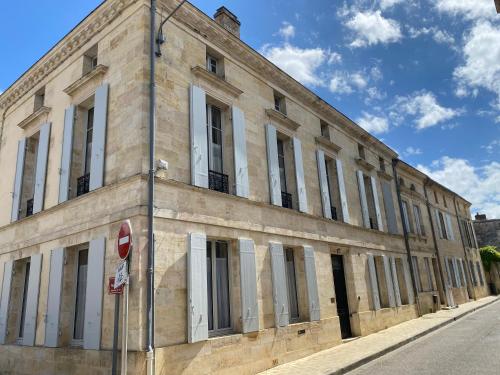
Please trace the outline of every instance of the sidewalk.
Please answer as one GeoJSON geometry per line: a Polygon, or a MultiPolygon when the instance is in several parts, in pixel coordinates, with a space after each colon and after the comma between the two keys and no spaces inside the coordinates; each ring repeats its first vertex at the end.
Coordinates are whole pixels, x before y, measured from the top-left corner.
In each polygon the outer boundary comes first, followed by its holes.
{"type": "Polygon", "coordinates": [[[367,363],[406,344],[438,329],[476,310],[499,300],[497,296],[490,296],[477,301],[462,304],[458,308],[450,310],[441,310],[436,313],[426,315],[420,318],[408,321],[387,329],[314,354],[305,358],[278,366],[263,372],[262,375],[332,375],[343,374],[367,363]]]}

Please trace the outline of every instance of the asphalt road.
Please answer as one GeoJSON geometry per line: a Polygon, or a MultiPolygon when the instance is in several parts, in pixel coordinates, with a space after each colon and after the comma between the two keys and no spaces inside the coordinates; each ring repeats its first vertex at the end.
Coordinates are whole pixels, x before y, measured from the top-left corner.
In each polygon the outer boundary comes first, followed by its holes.
{"type": "Polygon", "coordinates": [[[395,351],[363,366],[349,373],[349,375],[367,375],[416,374],[420,375],[435,374],[470,375],[487,375],[491,374],[500,375],[500,302],[496,302],[453,323],[395,351]]]}

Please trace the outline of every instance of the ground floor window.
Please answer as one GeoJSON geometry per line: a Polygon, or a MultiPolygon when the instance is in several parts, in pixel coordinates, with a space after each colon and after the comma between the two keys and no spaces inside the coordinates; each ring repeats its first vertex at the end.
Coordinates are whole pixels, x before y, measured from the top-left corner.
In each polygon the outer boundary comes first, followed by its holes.
{"type": "Polygon", "coordinates": [[[425,259],[424,257],[424,262],[427,278],[428,291],[430,291],[434,290],[433,280],[431,266],[430,267],[430,262],[428,257],[426,257],[425,259]]]}
{"type": "Polygon", "coordinates": [[[289,248],[285,250],[285,266],[287,282],[288,298],[290,318],[290,322],[295,322],[299,320],[299,311],[297,293],[297,284],[296,277],[295,260],[294,253],[293,249],[289,248]]]}
{"type": "Polygon", "coordinates": [[[88,257],[88,249],[83,249],[78,251],[77,258],[77,269],[75,301],[75,308],[73,324],[73,345],[81,345],[84,337],[84,322],[86,295],[87,279],[88,257]]]}
{"type": "Polygon", "coordinates": [[[449,258],[448,261],[448,269],[449,275],[448,275],[450,283],[454,288],[456,288],[458,287],[457,283],[454,269],[453,264],[453,262],[451,258],[449,258]]]}
{"type": "Polygon", "coordinates": [[[412,265],[415,277],[415,280],[418,292],[422,292],[423,291],[418,262],[418,258],[416,256],[412,256],[412,265]]]}
{"type": "Polygon", "coordinates": [[[21,311],[21,315],[19,321],[18,339],[22,340],[24,336],[24,326],[26,314],[27,300],[28,289],[30,272],[30,262],[26,262],[25,264],[24,271],[24,281],[22,298],[21,311]]]}

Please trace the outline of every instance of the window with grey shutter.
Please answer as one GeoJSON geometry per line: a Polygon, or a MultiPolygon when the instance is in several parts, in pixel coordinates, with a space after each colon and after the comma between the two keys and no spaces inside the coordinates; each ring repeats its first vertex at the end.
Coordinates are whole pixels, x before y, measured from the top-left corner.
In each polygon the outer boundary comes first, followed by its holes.
{"type": "Polygon", "coordinates": [[[103,186],[104,182],[105,154],[106,139],[107,117],[108,94],[109,88],[109,84],[103,84],[96,89],[94,100],[94,117],[92,137],[91,162],[90,178],[89,183],[89,191],[92,191],[103,186]]]}
{"type": "Polygon", "coordinates": [[[189,233],[189,240],[187,261],[188,273],[188,299],[187,303],[188,309],[188,342],[192,343],[208,339],[208,318],[207,313],[208,309],[207,280],[207,254],[206,235],[198,233],[189,233]]]}
{"type": "Polygon", "coordinates": [[[283,247],[281,243],[270,242],[269,246],[271,257],[272,284],[273,290],[273,297],[276,327],[283,327],[289,325],[289,316],[288,295],[285,268],[285,263],[283,247]]]}
{"type": "Polygon", "coordinates": [[[105,249],[106,237],[100,237],[90,241],[88,255],[87,281],[85,299],[85,316],[84,337],[83,348],[88,349],[100,350],[102,314],[103,290],[104,271],[105,249]]]}
{"type": "Polygon", "coordinates": [[[454,235],[452,225],[451,218],[450,214],[446,213],[446,223],[447,233],[450,240],[454,240],[454,235]]]}
{"type": "Polygon", "coordinates": [[[461,280],[458,265],[457,258],[453,257],[455,258],[452,258],[452,263],[454,271],[455,280],[457,288],[460,288],[461,286],[461,280]]]}
{"type": "Polygon", "coordinates": [[[399,282],[397,274],[396,262],[394,256],[390,256],[390,263],[391,275],[393,283],[394,289],[395,299],[395,303],[398,307],[402,305],[400,288],[399,287],[399,282]]]}
{"type": "Polygon", "coordinates": [[[461,270],[463,282],[463,284],[466,288],[467,284],[467,278],[465,273],[464,264],[464,260],[460,259],[459,262],[459,263],[461,270]]]}
{"type": "Polygon", "coordinates": [[[323,150],[317,150],[316,152],[317,160],[317,164],[319,180],[320,190],[322,202],[323,212],[324,217],[330,219],[332,218],[330,194],[328,186],[325,157],[323,150]]]}
{"type": "Polygon", "coordinates": [[[259,331],[259,315],[257,289],[257,279],[254,241],[247,239],[238,239],[240,254],[240,270],[242,317],[242,329],[243,333],[259,331]]]}
{"type": "Polygon", "coordinates": [[[22,188],[22,184],[24,169],[26,150],[26,138],[22,138],[18,143],[18,146],[16,168],[13,193],[12,196],[12,204],[11,221],[17,221],[19,217],[20,211],[21,198],[22,188]]]}
{"type": "Polygon", "coordinates": [[[235,175],[236,195],[247,198],[249,197],[249,189],[248,166],[246,144],[246,130],[244,113],[238,108],[233,106],[232,109],[233,136],[234,150],[235,175]]]}
{"type": "Polygon", "coordinates": [[[277,135],[276,128],[270,124],[266,124],[266,134],[267,156],[268,162],[269,184],[270,194],[271,200],[271,204],[282,207],[280,174],[278,157],[277,140],[277,135]]]}
{"type": "Polygon", "coordinates": [[[42,254],[36,254],[31,256],[30,261],[29,279],[27,292],[26,309],[23,332],[23,345],[28,346],[34,346],[35,340],[36,325],[39,295],[40,279],[42,260],[42,254]]]}
{"type": "Polygon", "coordinates": [[[371,176],[371,183],[374,200],[374,203],[377,220],[378,230],[380,231],[384,231],[380,207],[379,200],[377,185],[377,181],[376,181],[375,177],[371,176]]]}
{"type": "Polygon", "coordinates": [[[382,181],[381,184],[383,197],[388,229],[389,233],[394,234],[398,234],[396,214],[393,197],[392,192],[391,184],[387,181],[382,181]]]}
{"type": "Polygon", "coordinates": [[[443,239],[443,232],[439,215],[439,211],[436,209],[434,210],[435,214],[435,217],[437,225],[438,235],[440,239],[443,239]]]}
{"type": "Polygon", "coordinates": [[[359,170],[356,172],[358,183],[358,187],[360,200],[361,210],[362,214],[363,224],[365,228],[370,228],[370,224],[368,208],[366,193],[366,191],[364,181],[364,176],[363,171],[359,170]]]}
{"type": "Polygon", "coordinates": [[[320,321],[320,305],[318,291],[316,269],[315,264],[314,249],[309,246],[304,246],[304,255],[305,271],[307,291],[308,295],[309,311],[310,321],[320,321]]]}
{"type": "Polygon", "coordinates": [[[349,207],[348,206],[347,195],[345,186],[342,162],[340,159],[336,159],[337,179],[338,177],[339,191],[342,208],[343,221],[346,223],[350,223],[349,207]]]}
{"type": "Polygon", "coordinates": [[[403,259],[404,276],[408,295],[408,303],[413,305],[414,301],[414,290],[410,272],[409,269],[408,261],[405,259],[403,259]]]}
{"type": "Polygon", "coordinates": [[[299,211],[302,212],[307,213],[308,209],[307,195],[306,190],[304,170],[303,166],[303,162],[301,142],[297,137],[293,137],[293,146],[295,167],[295,171],[297,191],[298,197],[299,207],[299,211]]]}
{"type": "Polygon", "coordinates": [[[58,202],[61,203],[67,201],[69,197],[69,191],[71,171],[71,167],[73,143],[73,136],[75,117],[75,106],[72,105],[65,110],[63,137],[60,172],[59,193],[59,198],[58,202]]]}
{"type": "Polygon", "coordinates": [[[191,183],[196,186],[208,188],[209,184],[208,179],[208,155],[207,132],[207,127],[206,123],[207,119],[206,104],[206,95],[204,90],[196,86],[192,85],[190,87],[190,132],[191,154],[191,183]]]}
{"type": "Polygon", "coordinates": [[[1,294],[0,299],[0,344],[5,344],[7,334],[8,316],[10,300],[11,289],[13,268],[13,261],[8,261],[4,263],[4,270],[3,274],[1,294]]]}
{"type": "Polygon", "coordinates": [[[390,262],[389,258],[385,255],[382,255],[384,269],[386,285],[388,294],[389,306],[391,307],[395,307],[396,305],[396,300],[394,291],[394,287],[392,275],[390,262]]]}
{"type": "Polygon", "coordinates": [[[367,254],[368,269],[369,271],[370,282],[372,293],[373,309],[375,310],[379,310],[381,309],[379,292],[378,285],[377,275],[376,271],[374,258],[372,254],[367,254]]]}
{"type": "Polygon", "coordinates": [[[452,280],[451,271],[449,265],[449,258],[447,257],[445,257],[445,268],[447,275],[447,284],[448,286],[452,286],[452,280]]]}
{"type": "Polygon", "coordinates": [[[45,346],[50,347],[58,347],[60,311],[62,292],[64,258],[65,248],[58,248],[53,250],[52,249],[50,261],[49,280],[47,302],[47,306],[45,330],[45,346]]]}
{"type": "Polygon", "coordinates": [[[33,214],[40,212],[43,208],[47,166],[48,158],[50,135],[51,125],[50,123],[46,123],[41,126],[40,131],[39,141],[37,155],[36,160],[35,183],[33,203],[33,214]]]}

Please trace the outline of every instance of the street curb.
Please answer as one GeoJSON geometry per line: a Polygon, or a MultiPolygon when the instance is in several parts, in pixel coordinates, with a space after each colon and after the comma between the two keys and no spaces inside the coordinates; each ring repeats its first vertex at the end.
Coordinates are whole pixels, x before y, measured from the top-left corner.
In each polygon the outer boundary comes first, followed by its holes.
{"type": "Polygon", "coordinates": [[[471,313],[472,313],[490,305],[499,301],[500,301],[500,297],[499,297],[485,304],[464,312],[459,315],[442,322],[435,326],[421,332],[416,335],[406,339],[382,350],[378,352],[363,358],[347,366],[332,372],[331,372],[326,375],[342,375],[354,370],[397,349],[402,347],[414,341],[456,321],[471,313]]]}

